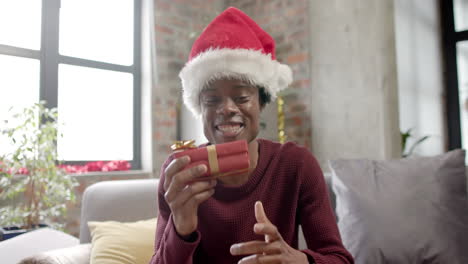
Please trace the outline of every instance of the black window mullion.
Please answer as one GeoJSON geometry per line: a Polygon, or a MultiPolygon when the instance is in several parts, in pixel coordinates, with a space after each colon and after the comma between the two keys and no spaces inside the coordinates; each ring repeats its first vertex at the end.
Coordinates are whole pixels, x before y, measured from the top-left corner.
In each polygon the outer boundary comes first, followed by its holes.
{"type": "Polygon", "coordinates": [[[458,79],[457,66],[456,35],[454,24],[453,0],[440,0],[441,11],[442,31],[444,63],[444,78],[446,94],[445,103],[447,122],[447,136],[448,134],[447,142],[449,150],[461,148],[461,132],[460,111],[459,102],[458,79]]]}
{"type": "Polygon", "coordinates": [[[464,30],[464,31],[457,32],[455,33],[455,37],[456,41],[459,41],[468,40],[468,30],[464,30]]]}
{"type": "Polygon", "coordinates": [[[59,22],[60,0],[43,0],[42,3],[41,48],[40,77],[40,100],[46,100],[47,102],[46,106],[50,108],[58,106],[58,71],[59,27],[59,22]]]}
{"type": "MultiPolygon", "coordinates": [[[[128,161],[132,164],[132,169],[141,169],[141,68],[141,17],[142,7],[141,0],[134,0],[134,40],[133,65],[127,66],[84,59],[67,56],[63,56],[59,54],[59,33],[60,11],[60,0],[42,0],[41,39],[40,62],[40,100],[47,100],[47,108],[58,107],[58,68],[60,63],[121,72],[133,73],[133,160],[128,161]]],[[[88,161],[66,161],[65,164],[82,164],[88,161]]]]}

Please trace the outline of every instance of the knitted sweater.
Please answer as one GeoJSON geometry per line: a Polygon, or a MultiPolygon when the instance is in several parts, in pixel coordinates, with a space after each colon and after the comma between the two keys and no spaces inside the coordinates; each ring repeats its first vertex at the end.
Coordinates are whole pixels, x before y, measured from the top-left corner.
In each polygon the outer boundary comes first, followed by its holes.
{"type": "MultiPolygon", "coordinates": [[[[281,144],[259,138],[259,156],[257,166],[246,183],[238,187],[223,186],[219,181],[216,187],[214,195],[200,205],[198,211],[199,220],[196,241],[188,242],[180,238],[175,229],[172,219],[170,209],[164,198],[163,184],[165,175],[161,174],[158,194],[159,204],[159,214],[157,226],[155,251],[150,264],[237,263],[241,257],[231,255],[229,249],[232,244],[254,240],[264,240],[263,236],[256,235],[253,231],[253,227],[256,222],[254,212],[254,205],[256,201],[262,201],[267,217],[278,229],[285,241],[294,248],[298,248],[298,225],[302,226],[308,249],[301,250],[318,264],[347,263],[353,263],[353,258],[343,246],[341,240],[329,199],[325,181],[321,170],[316,160],[308,150],[293,143],[281,144]]],[[[162,173],[169,162],[168,160],[163,166],[162,173]]]]}

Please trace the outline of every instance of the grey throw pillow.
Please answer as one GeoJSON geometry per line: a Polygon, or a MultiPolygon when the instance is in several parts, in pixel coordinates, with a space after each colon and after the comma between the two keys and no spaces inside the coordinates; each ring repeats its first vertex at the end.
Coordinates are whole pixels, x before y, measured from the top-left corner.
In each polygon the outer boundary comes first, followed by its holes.
{"type": "Polygon", "coordinates": [[[355,258],[357,264],[402,263],[439,263],[464,264],[468,263],[468,207],[465,170],[465,150],[455,150],[445,154],[433,157],[420,157],[386,161],[364,160],[334,160],[329,162],[333,173],[332,184],[336,196],[338,224],[344,244],[355,258]]]}

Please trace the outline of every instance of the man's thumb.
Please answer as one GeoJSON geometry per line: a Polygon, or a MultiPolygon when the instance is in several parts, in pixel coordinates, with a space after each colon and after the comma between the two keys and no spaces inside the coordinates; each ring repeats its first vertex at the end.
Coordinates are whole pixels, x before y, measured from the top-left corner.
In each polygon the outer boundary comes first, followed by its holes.
{"type": "Polygon", "coordinates": [[[258,223],[270,223],[269,219],[267,217],[265,212],[261,201],[257,201],[255,204],[255,216],[258,223]]]}

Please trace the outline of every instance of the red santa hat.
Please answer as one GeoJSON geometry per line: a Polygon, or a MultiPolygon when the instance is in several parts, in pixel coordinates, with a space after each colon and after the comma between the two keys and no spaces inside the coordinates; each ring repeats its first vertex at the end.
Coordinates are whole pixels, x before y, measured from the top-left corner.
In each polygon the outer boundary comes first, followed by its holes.
{"type": "Polygon", "coordinates": [[[236,8],[230,7],[215,18],[205,29],[194,43],[188,61],[180,72],[179,76],[182,82],[184,104],[198,117],[201,112],[199,100],[199,94],[210,82],[223,78],[235,78],[243,80],[251,84],[261,86],[274,98],[278,92],[288,87],[292,81],[292,72],[289,66],[280,63],[276,60],[274,39],[246,14],[236,8]]]}

